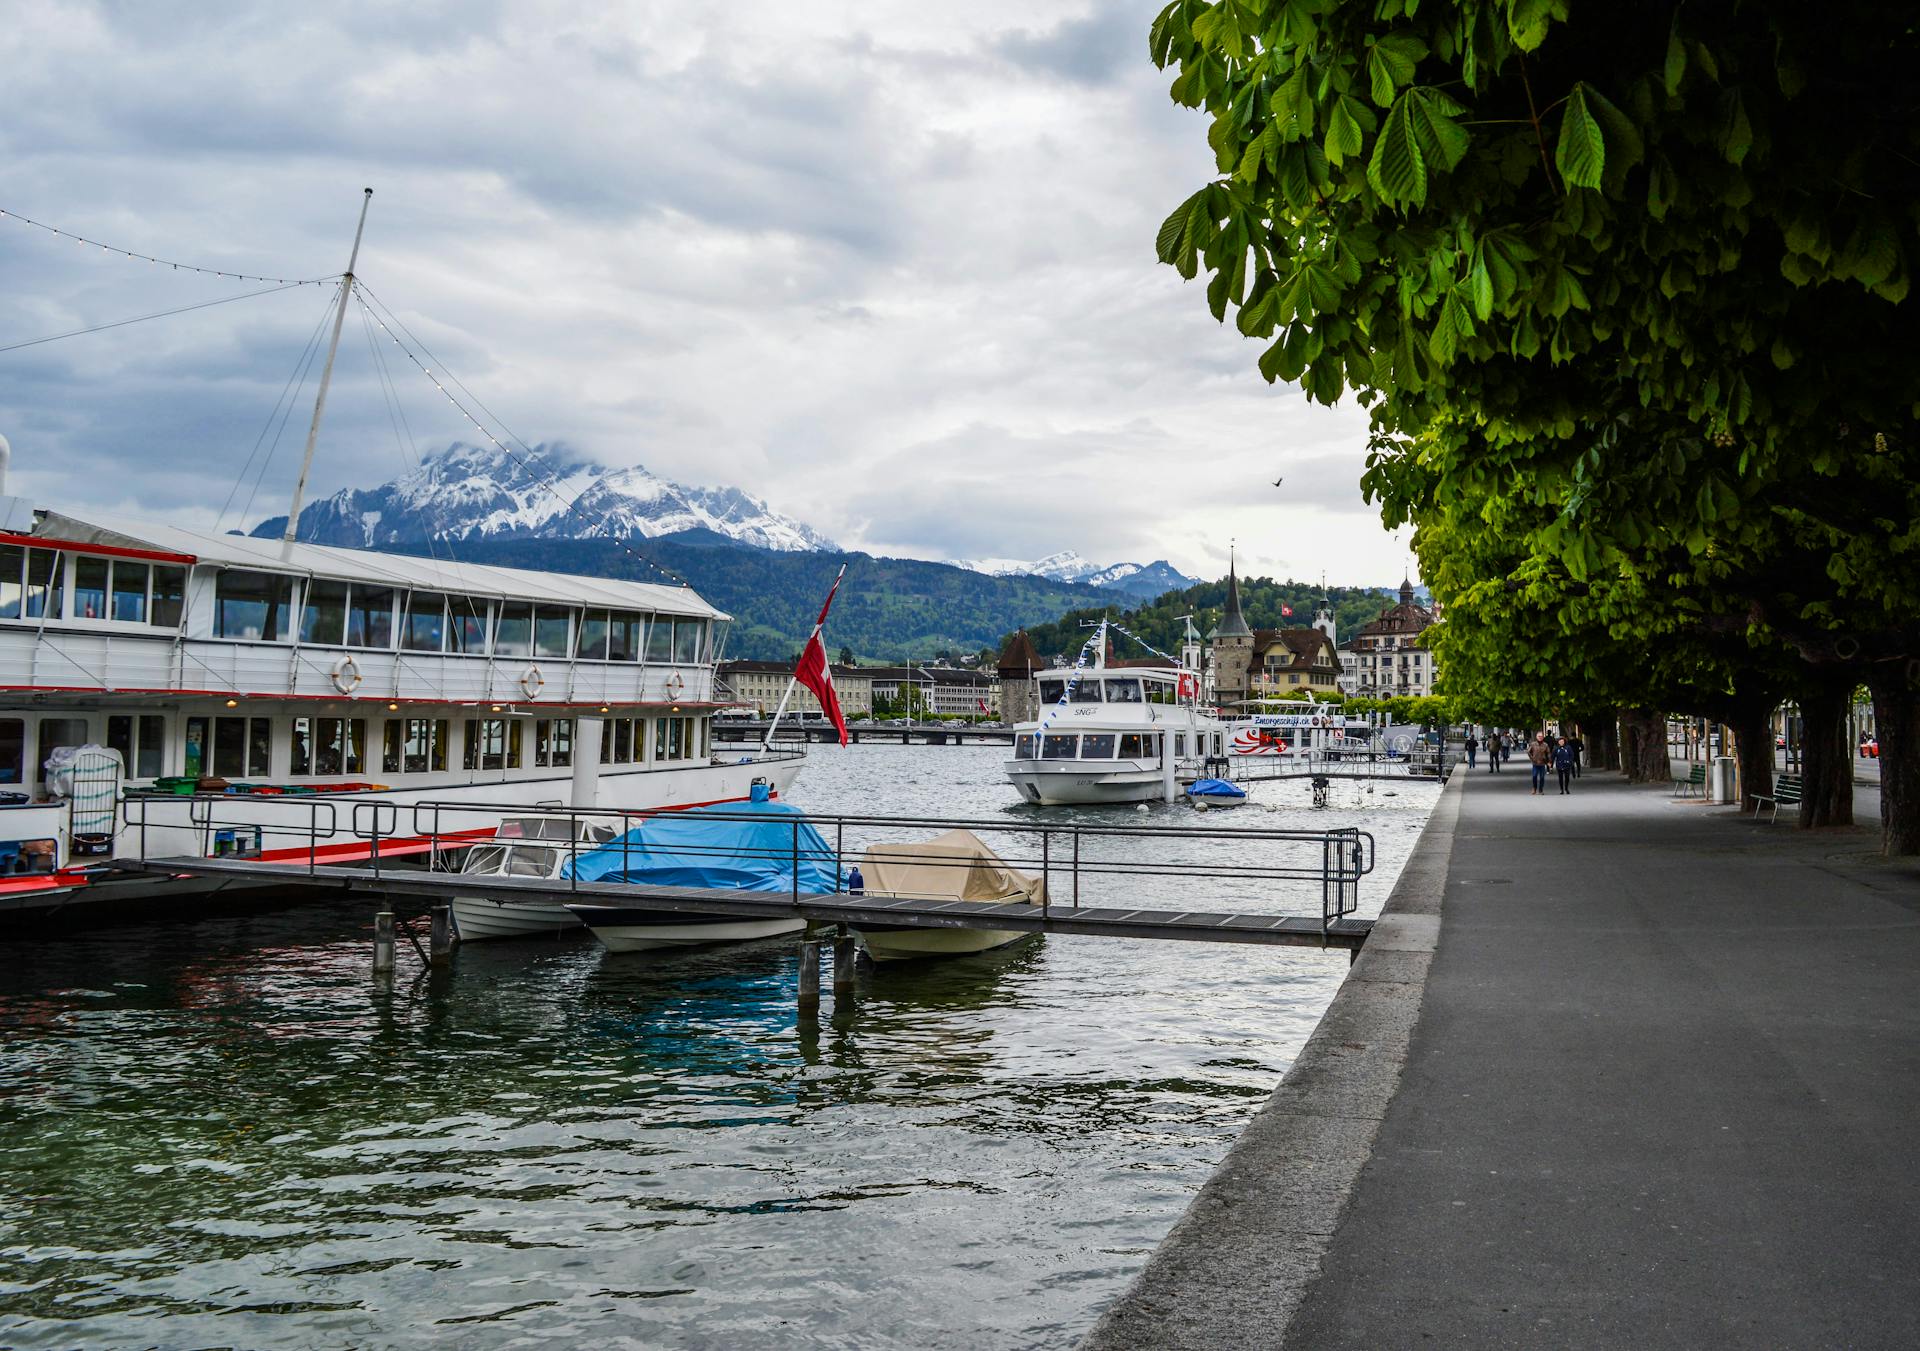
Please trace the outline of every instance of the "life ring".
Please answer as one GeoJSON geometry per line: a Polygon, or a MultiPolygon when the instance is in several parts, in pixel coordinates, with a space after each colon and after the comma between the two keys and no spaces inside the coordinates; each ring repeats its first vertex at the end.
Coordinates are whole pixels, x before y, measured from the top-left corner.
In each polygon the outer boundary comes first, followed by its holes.
{"type": "Polygon", "coordinates": [[[331,675],[332,683],[341,694],[352,694],[362,683],[364,678],[356,659],[350,654],[339,659],[332,668],[331,675]]]}
{"type": "Polygon", "coordinates": [[[537,698],[546,681],[539,667],[535,664],[530,666],[520,679],[519,683],[526,696],[530,699],[537,698]]]}

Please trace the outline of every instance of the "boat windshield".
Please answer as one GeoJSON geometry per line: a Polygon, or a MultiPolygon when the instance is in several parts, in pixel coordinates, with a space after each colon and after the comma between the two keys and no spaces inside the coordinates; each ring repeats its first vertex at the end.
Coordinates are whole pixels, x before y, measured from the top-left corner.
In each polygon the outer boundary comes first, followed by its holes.
{"type": "Polygon", "coordinates": [[[1076,747],[1077,737],[1073,735],[1046,735],[1043,741],[1042,758],[1052,760],[1076,758],[1076,747]]]}
{"type": "Polygon", "coordinates": [[[1043,705],[1050,705],[1058,703],[1064,695],[1065,689],[1065,682],[1061,679],[1044,679],[1039,682],[1040,700],[1043,705]]]}
{"type": "Polygon", "coordinates": [[[1118,704],[1135,704],[1145,702],[1141,682],[1137,679],[1109,679],[1104,680],[1106,702],[1118,704]]]}
{"type": "Polygon", "coordinates": [[[1097,704],[1102,702],[1102,682],[1097,678],[1083,677],[1073,686],[1070,696],[1070,702],[1074,704],[1097,704]]]}
{"type": "Polygon", "coordinates": [[[1102,759],[1112,759],[1115,751],[1116,734],[1087,734],[1082,737],[1080,758],[1087,760],[1102,759]]]}
{"type": "Polygon", "coordinates": [[[550,847],[515,844],[507,845],[479,845],[470,850],[461,870],[463,874],[536,877],[551,877],[558,866],[562,851],[550,847]]]}

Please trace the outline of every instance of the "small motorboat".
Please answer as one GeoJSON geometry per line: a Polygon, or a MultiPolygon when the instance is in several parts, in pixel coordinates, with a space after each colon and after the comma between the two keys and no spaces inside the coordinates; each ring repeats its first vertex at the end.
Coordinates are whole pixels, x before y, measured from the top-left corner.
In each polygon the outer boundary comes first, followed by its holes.
{"type": "Polygon", "coordinates": [[[1214,778],[1202,778],[1190,785],[1186,791],[1188,800],[1195,808],[1205,809],[1237,806],[1247,802],[1248,795],[1245,789],[1224,779],[1214,778]]]}
{"type": "MultiPolygon", "coordinates": [[[[971,831],[955,829],[927,841],[873,846],[865,850],[860,867],[864,894],[898,898],[1042,904],[1046,896],[1044,880],[1013,870],[971,831]]],[[[880,962],[977,953],[1001,947],[1031,935],[1030,931],[952,927],[853,927],[857,938],[874,962],[880,962]]]]}
{"type": "MultiPolygon", "coordinates": [[[[613,825],[557,818],[530,817],[503,819],[493,836],[469,848],[459,874],[469,877],[503,877],[558,878],[565,863],[577,853],[611,839],[618,833],[613,825]]],[[[458,893],[451,898],[451,912],[461,942],[553,934],[580,928],[580,921],[556,900],[458,893]]]]}
{"type": "MultiPolygon", "coordinates": [[[[769,799],[765,787],[755,785],[753,800],[663,813],[562,865],[559,876],[586,882],[770,893],[833,894],[841,889],[835,851],[797,809],[769,799]]],[[[649,907],[642,895],[629,905],[599,899],[565,905],[610,951],[621,952],[760,939],[803,930],[805,918],[698,913],[649,907]]]]}

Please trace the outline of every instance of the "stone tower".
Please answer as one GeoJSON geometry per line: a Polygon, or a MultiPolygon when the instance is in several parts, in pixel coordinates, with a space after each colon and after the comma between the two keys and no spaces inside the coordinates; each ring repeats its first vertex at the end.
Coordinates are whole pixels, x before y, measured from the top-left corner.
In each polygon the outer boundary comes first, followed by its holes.
{"type": "Polygon", "coordinates": [[[1223,705],[1246,699],[1251,693],[1251,671],[1254,637],[1241,612],[1235,564],[1230,556],[1229,587],[1225,610],[1214,636],[1214,678],[1216,699],[1223,705]]]}
{"type": "Polygon", "coordinates": [[[1007,724],[1033,721],[1039,717],[1037,675],[1044,666],[1023,628],[1008,640],[998,659],[997,668],[1000,681],[1000,704],[1002,721],[1007,724]]]}

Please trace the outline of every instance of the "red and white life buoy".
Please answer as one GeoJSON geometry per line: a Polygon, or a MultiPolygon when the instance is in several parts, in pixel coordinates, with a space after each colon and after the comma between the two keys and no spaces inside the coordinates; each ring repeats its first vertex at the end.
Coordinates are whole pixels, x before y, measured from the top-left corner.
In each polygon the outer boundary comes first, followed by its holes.
{"type": "Polygon", "coordinates": [[[333,666],[331,672],[331,680],[337,690],[343,694],[351,694],[363,683],[363,675],[355,658],[350,654],[340,658],[333,666]]]}
{"type": "Polygon", "coordinates": [[[530,666],[520,679],[519,683],[524,693],[528,699],[537,698],[546,681],[539,667],[535,664],[530,666]]]}

